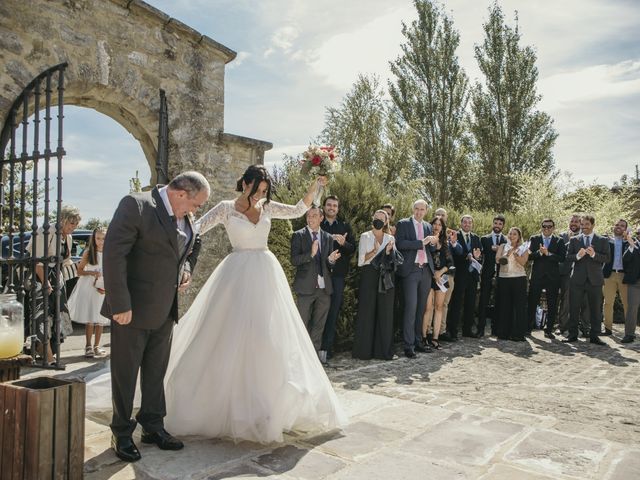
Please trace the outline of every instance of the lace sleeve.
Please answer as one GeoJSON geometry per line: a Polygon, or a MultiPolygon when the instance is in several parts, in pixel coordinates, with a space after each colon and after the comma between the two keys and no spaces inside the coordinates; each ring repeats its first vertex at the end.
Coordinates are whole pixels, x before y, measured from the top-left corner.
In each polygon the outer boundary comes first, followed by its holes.
{"type": "Polygon", "coordinates": [[[195,222],[195,230],[201,235],[212,229],[216,225],[221,223],[224,224],[226,223],[229,211],[229,207],[228,202],[222,201],[207,212],[195,222]]]}
{"type": "Polygon", "coordinates": [[[264,206],[265,210],[271,218],[282,219],[293,219],[298,218],[305,214],[308,208],[302,199],[295,205],[288,205],[272,201],[264,206]]]}

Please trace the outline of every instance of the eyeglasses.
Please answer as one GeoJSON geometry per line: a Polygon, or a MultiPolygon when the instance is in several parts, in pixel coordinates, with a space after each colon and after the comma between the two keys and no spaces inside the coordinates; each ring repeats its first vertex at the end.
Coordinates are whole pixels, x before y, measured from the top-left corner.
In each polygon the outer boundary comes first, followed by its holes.
{"type": "Polygon", "coordinates": [[[542,228],[545,229],[551,229],[555,227],[552,225],[542,225],[542,228]]]}

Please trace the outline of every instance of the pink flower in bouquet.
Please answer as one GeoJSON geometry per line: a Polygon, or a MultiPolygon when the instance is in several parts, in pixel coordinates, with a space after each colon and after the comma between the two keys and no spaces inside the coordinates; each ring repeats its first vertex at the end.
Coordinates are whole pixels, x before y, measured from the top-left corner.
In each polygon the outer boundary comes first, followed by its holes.
{"type": "Polygon", "coordinates": [[[317,155],[312,158],[311,163],[315,166],[320,166],[322,162],[322,158],[318,155],[317,155]]]}

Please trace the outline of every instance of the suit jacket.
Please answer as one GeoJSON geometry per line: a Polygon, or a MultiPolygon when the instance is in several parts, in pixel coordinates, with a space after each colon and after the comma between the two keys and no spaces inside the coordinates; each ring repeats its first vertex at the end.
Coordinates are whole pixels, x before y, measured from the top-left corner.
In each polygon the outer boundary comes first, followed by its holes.
{"type": "MultiPolygon", "coordinates": [[[[610,249],[610,258],[608,262],[603,266],[603,274],[605,279],[610,277],[613,269],[613,264],[615,256],[615,242],[613,238],[608,238],[610,249]]],[[[622,247],[622,253],[624,259],[624,252],[628,249],[628,242],[623,240],[622,247]]],[[[624,260],[623,262],[623,271],[624,269],[624,260]]]]}
{"type": "Polygon", "coordinates": [[[566,254],[568,250],[569,242],[572,237],[570,234],[570,231],[560,233],[559,238],[565,243],[565,260],[559,264],[559,270],[561,276],[570,276],[572,271],[573,262],[566,259],[566,254]]]}
{"type": "Polygon", "coordinates": [[[636,284],[640,279],[640,249],[635,247],[632,251],[627,248],[624,253],[623,256],[624,276],[623,281],[624,284],[636,284]]]}
{"type": "Polygon", "coordinates": [[[587,279],[592,286],[600,286],[604,284],[604,278],[602,269],[603,265],[609,261],[610,251],[608,240],[604,237],[594,234],[592,243],[591,244],[596,252],[593,259],[587,254],[578,261],[577,254],[580,249],[585,247],[584,239],[584,235],[581,234],[572,238],[569,242],[566,258],[568,261],[573,262],[573,269],[571,275],[571,282],[580,285],[586,284],[587,279]]]}
{"type": "Polygon", "coordinates": [[[549,255],[542,255],[539,248],[544,245],[542,233],[531,237],[529,249],[531,253],[529,257],[532,261],[531,282],[542,282],[546,279],[559,280],[560,274],[560,264],[565,261],[566,253],[566,249],[565,242],[559,237],[552,234],[548,249],[549,255]]]}
{"type": "MultiPolygon", "coordinates": [[[[496,264],[495,258],[497,252],[492,249],[493,243],[493,232],[490,233],[480,238],[481,248],[483,256],[482,266],[483,264],[482,273],[482,278],[492,278],[499,270],[499,265],[496,264]]],[[[505,235],[501,233],[497,245],[503,244],[507,242],[505,235]]]]}
{"type": "MultiPolygon", "coordinates": [[[[475,269],[471,272],[469,272],[469,267],[470,263],[468,256],[475,248],[482,249],[482,247],[479,236],[474,233],[470,232],[470,245],[466,244],[462,230],[458,230],[458,243],[462,248],[455,251],[453,257],[456,270],[456,279],[463,278],[466,276],[470,276],[473,280],[478,281],[479,279],[479,274],[475,269]]],[[[477,261],[482,262],[482,257],[477,261]]]]}
{"type": "Polygon", "coordinates": [[[190,218],[186,217],[192,233],[185,255],[181,257],[178,250],[177,230],[165,207],[157,187],[151,191],[129,195],[123,198],[115,212],[106,235],[103,253],[103,272],[106,293],[101,311],[102,316],[110,318],[115,314],[132,310],[132,320],[130,326],[141,329],[157,329],[169,318],[178,322],[177,292],[183,271],[193,271],[200,247],[200,241],[194,230],[190,218]]]}
{"type": "Polygon", "coordinates": [[[330,234],[337,234],[346,235],[345,244],[341,245],[337,242],[333,242],[333,250],[339,250],[341,256],[336,262],[332,270],[332,275],[345,277],[347,275],[351,258],[355,250],[355,241],[351,226],[347,223],[337,219],[332,225],[326,219],[322,221],[320,226],[322,230],[330,234]]]}
{"type": "MultiPolygon", "coordinates": [[[[400,220],[396,225],[396,247],[400,252],[404,259],[403,264],[399,266],[398,275],[404,278],[414,271],[418,270],[416,263],[417,254],[418,250],[423,249],[426,253],[429,270],[433,273],[434,268],[434,264],[432,256],[432,249],[424,246],[421,240],[418,241],[412,217],[400,220]]],[[[432,227],[428,222],[422,221],[424,236],[432,235],[432,227]]]]}
{"type": "MultiPolygon", "coordinates": [[[[318,268],[315,259],[311,257],[312,243],[312,238],[307,226],[293,233],[291,240],[291,263],[296,269],[293,285],[294,291],[299,294],[313,294],[316,289],[318,273],[318,268]]],[[[332,294],[332,289],[331,274],[332,266],[329,262],[328,258],[333,250],[333,239],[330,234],[320,229],[320,244],[322,271],[325,284],[325,293],[332,294]]]]}

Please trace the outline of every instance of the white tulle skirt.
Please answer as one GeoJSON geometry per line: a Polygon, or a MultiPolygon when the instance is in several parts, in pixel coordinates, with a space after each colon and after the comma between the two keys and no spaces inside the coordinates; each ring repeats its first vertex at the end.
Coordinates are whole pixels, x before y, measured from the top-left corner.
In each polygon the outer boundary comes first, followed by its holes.
{"type": "MultiPolygon", "coordinates": [[[[167,412],[165,427],[174,435],[194,435],[217,438],[223,437],[265,443],[282,441],[284,431],[324,431],[343,426],[347,420],[316,353],[294,302],[288,282],[276,257],[269,250],[247,250],[232,253],[221,262],[200,291],[190,308],[175,328],[170,361],[165,381],[167,412]]],[[[96,386],[101,382],[98,378],[93,381],[96,386]]]]}
{"type": "Polygon", "coordinates": [[[171,357],[166,381],[167,429],[174,434],[232,438],[263,442],[281,441],[283,430],[328,430],[343,425],[346,421],[332,387],[322,367],[294,302],[288,282],[276,257],[269,250],[246,250],[230,253],[214,271],[174,331],[171,357]]]}

